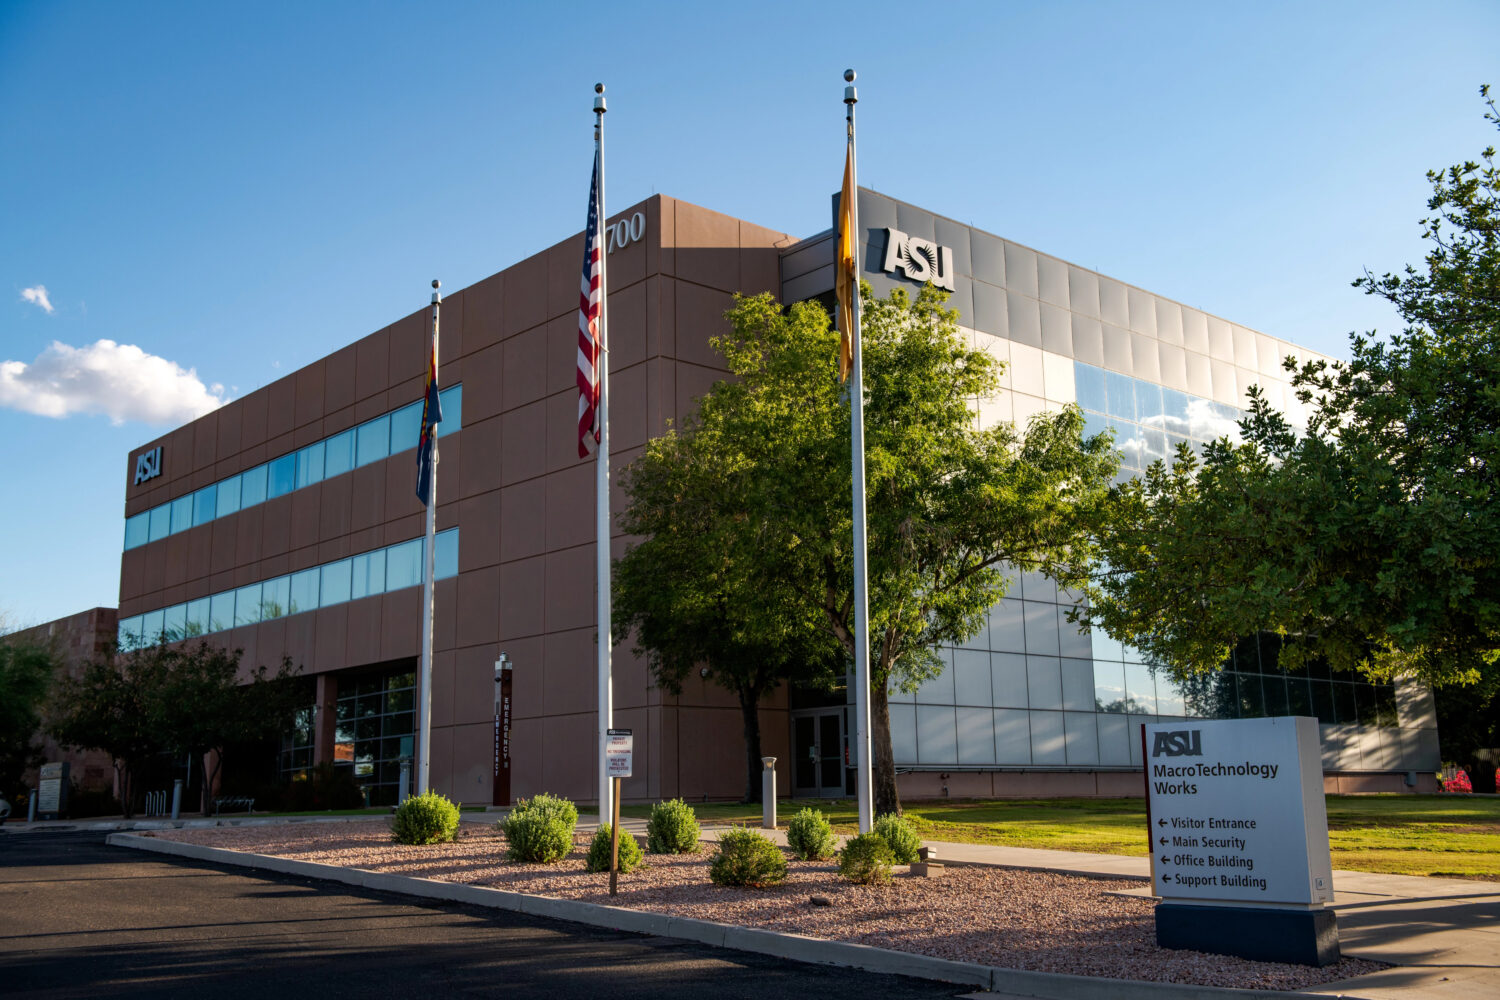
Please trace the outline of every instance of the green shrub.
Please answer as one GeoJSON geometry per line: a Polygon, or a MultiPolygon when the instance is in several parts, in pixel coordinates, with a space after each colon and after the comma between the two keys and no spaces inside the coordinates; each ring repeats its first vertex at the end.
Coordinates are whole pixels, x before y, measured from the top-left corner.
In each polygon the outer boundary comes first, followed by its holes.
{"type": "Polygon", "coordinates": [[[701,831],[693,809],[680,798],[653,804],[647,827],[647,847],[650,852],[658,854],[694,853],[698,851],[701,831]]]}
{"type": "MultiPolygon", "coordinates": [[[[606,872],[610,870],[611,838],[612,831],[610,824],[602,824],[597,830],[588,850],[586,866],[589,872],[606,872]]],[[[619,842],[618,861],[618,872],[627,873],[643,864],[644,855],[639,842],[632,834],[622,831],[619,842]]]]}
{"type": "Polygon", "coordinates": [[[822,860],[834,856],[835,838],[828,822],[820,811],[806,806],[789,821],[787,829],[787,839],[789,847],[798,858],[804,860],[822,860]]]}
{"type": "Polygon", "coordinates": [[[577,807],[568,800],[543,793],[528,799],[519,799],[507,817],[500,824],[509,844],[507,855],[514,860],[530,862],[553,863],[567,856],[571,849],[573,832],[577,819],[577,807]]]}
{"type": "Polygon", "coordinates": [[[889,845],[894,862],[898,864],[910,864],[918,861],[921,840],[905,819],[897,814],[892,813],[877,817],[873,832],[877,834],[889,845]]]}
{"type": "Polygon", "coordinates": [[[873,831],[850,839],[839,853],[839,874],[851,882],[866,884],[889,882],[894,858],[890,846],[884,838],[873,831]]]}
{"type": "Polygon", "coordinates": [[[724,832],[719,839],[718,850],[710,863],[710,878],[715,884],[729,886],[765,887],[785,880],[787,873],[786,860],[778,846],[768,838],[752,830],[736,829],[724,832]]]}
{"type": "Polygon", "coordinates": [[[448,842],[453,840],[459,824],[460,814],[458,806],[439,793],[429,791],[421,795],[410,796],[396,808],[392,825],[392,836],[395,843],[419,845],[448,842]]]}

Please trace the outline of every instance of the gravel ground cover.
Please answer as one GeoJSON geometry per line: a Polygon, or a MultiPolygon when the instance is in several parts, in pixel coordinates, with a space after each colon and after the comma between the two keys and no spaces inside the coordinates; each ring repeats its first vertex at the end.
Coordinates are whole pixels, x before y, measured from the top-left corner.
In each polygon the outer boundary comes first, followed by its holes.
{"type": "Polygon", "coordinates": [[[717,887],[708,880],[709,846],[695,855],[647,855],[647,867],[620,877],[620,895],[608,896],[608,874],[587,874],[583,865],[590,835],[575,834],[573,853],[555,866],[507,861],[503,834],[490,825],[465,822],[455,843],[426,846],[395,845],[384,822],[168,830],[152,834],[165,839],[393,874],[403,874],[653,911],[1014,969],[1229,987],[1292,990],[1359,976],[1385,967],[1381,963],[1349,958],[1323,969],[1158,948],[1154,942],[1153,900],[1113,894],[1142,888],[1138,881],[1081,878],[1027,870],[950,865],[941,878],[917,878],[898,866],[890,886],[857,886],[839,879],[834,863],[790,860],[788,880],[779,887],[757,890],[717,887]],[[831,905],[812,905],[812,896],[825,897],[831,905]]]}

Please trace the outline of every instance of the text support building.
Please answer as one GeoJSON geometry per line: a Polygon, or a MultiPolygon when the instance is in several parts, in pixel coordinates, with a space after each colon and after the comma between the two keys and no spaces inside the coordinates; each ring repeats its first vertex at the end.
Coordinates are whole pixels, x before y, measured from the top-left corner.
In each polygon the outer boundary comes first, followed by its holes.
{"type": "MultiPolygon", "coordinates": [[[[394,801],[400,755],[409,751],[419,643],[423,510],[413,491],[429,312],[426,308],[132,452],[129,460],[119,616],[121,644],[198,633],[244,651],[246,663],[275,663],[287,655],[315,682],[314,710],[284,743],[282,769],[295,773],[318,761],[351,767],[374,801],[394,801]]],[[[511,793],[595,798],[593,463],[576,458],[576,346],[581,233],[443,300],[439,367],[445,417],[440,441],[432,785],[463,802],[489,802],[495,763],[495,661],[502,650],[512,664],[511,793]]],[[[1020,574],[977,637],[940,653],[947,669],[915,694],[892,696],[893,742],[905,795],[1140,794],[1139,723],[1180,716],[1317,715],[1330,789],[1396,790],[1439,764],[1431,695],[1418,685],[1375,686],[1352,678],[1280,671],[1270,643],[1246,641],[1225,673],[1196,687],[1180,685],[1107,636],[1081,634],[1065,620],[1069,599],[1039,575],[1020,574]]],[[[1007,364],[1000,394],[974,403],[978,421],[1023,420],[1045,408],[1078,402],[1093,427],[1114,426],[1128,475],[1176,446],[1231,433],[1250,384],[1266,387],[1272,403],[1298,415],[1279,360],[1313,353],[865,189],[859,193],[864,277],[877,291],[930,279],[951,288],[964,333],[1007,364]]],[[[723,332],[733,292],[777,291],[786,303],[831,294],[833,233],[794,237],[658,195],[609,219],[610,460],[617,477],[650,438],[682,419],[725,370],[708,338],[723,332]]],[[[677,696],[656,688],[628,642],[614,648],[615,726],[635,730],[636,765],[623,793],[629,799],[738,797],[744,784],[742,729],[734,695],[694,676],[677,696]]],[[[761,706],[763,753],[776,756],[779,786],[801,795],[842,794],[849,785],[851,697],[781,690],[761,706]]]]}

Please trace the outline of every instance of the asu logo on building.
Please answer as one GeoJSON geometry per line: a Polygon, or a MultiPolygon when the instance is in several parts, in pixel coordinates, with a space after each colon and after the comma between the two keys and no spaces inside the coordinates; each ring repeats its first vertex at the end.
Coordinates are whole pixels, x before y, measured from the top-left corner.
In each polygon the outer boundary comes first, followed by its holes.
{"type": "Polygon", "coordinates": [[[1152,757],[1167,756],[1203,756],[1201,730],[1158,731],[1154,735],[1152,757]]]}
{"type": "Polygon", "coordinates": [[[153,449],[142,453],[137,457],[134,474],[133,485],[138,485],[162,474],[162,445],[153,449]]]}
{"type": "Polygon", "coordinates": [[[930,281],[937,287],[951,291],[955,290],[953,250],[924,239],[910,237],[901,231],[887,227],[887,242],[882,270],[892,273],[899,269],[908,279],[923,283],[930,281]]]}

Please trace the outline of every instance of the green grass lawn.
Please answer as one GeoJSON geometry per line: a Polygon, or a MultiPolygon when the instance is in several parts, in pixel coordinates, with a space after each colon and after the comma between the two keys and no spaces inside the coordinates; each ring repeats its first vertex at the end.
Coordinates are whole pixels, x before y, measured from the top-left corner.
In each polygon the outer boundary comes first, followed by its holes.
{"type": "MultiPolygon", "coordinates": [[[[1380,795],[1326,797],[1333,867],[1363,871],[1500,880],[1500,798],[1453,796],[1380,795]]],[[[1046,800],[918,801],[905,804],[905,812],[919,834],[929,840],[1144,856],[1148,850],[1143,799],[1050,799],[1046,800]]],[[[782,825],[797,810],[809,805],[821,809],[838,832],[853,833],[857,825],[856,805],[850,800],[800,800],[778,802],[778,819],[782,825]]],[[[701,822],[713,823],[760,823],[760,806],[725,803],[694,804],[701,822]]],[[[625,806],[624,814],[643,818],[649,815],[649,806],[625,806]]]]}

